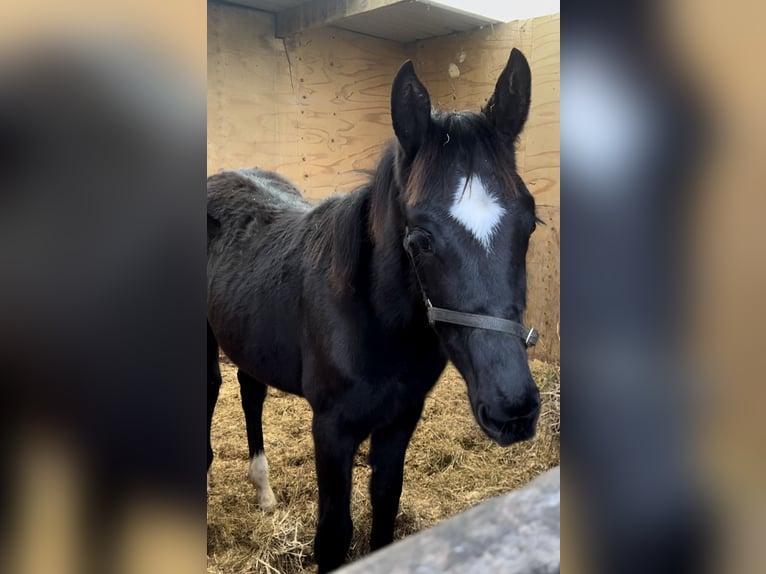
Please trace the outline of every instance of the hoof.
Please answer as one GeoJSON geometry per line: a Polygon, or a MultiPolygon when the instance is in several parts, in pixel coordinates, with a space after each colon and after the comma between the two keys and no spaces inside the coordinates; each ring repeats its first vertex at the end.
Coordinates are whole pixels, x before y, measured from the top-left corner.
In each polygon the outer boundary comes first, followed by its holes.
{"type": "Polygon", "coordinates": [[[277,506],[277,502],[272,490],[269,488],[267,492],[258,492],[258,500],[260,508],[264,511],[267,512],[274,510],[277,506]]]}
{"type": "Polygon", "coordinates": [[[260,453],[252,458],[248,473],[248,480],[255,485],[258,495],[259,506],[265,511],[272,510],[276,505],[276,499],[270,486],[268,475],[268,463],[264,454],[260,453]]]}

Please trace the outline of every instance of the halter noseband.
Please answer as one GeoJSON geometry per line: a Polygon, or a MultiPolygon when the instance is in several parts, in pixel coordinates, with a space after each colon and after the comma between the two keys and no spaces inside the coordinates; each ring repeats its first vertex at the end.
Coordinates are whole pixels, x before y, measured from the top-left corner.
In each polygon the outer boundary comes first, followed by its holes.
{"type": "Polygon", "coordinates": [[[466,313],[433,306],[428,298],[424,296],[429,323],[433,325],[436,321],[471,327],[502,332],[518,336],[523,339],[527,347],[534,346],[538,340],[539,334],[534,328],[528,328],[521,324],[507,319],[492,316],[466,313]]]}
{"type": "Polygon", "coordinates": [[[522,324],[503,318],[486,315],[467,313],[433,306],[424,289],[417,271],[417,266],[407,244],[410,229],[406,228],[404,239],[404,247],[412,263],[417,282],[425,303],[429,324],[433,325],[436,322],[440,322],[507,333],[523,339],[527,347],[533,346],[538,342],[539,334],[534,328],[528,328],[522,324]]]}

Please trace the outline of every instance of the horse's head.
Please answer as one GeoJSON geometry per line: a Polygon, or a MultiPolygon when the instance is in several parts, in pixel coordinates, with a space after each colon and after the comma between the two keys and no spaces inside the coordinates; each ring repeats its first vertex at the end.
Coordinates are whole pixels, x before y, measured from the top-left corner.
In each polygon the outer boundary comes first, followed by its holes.
{"type": "MultiPolygon", "coordinates": [[[[515,170],[515,142],[526,120],[530,101],[530,68],[523,54],[514,48],[494,90],[482,112],[433,112],[428,93],[417,77],[410,61],[404,64],[394,80],[391,103],[393,127],[400,145],[397,154],[397,178],[403,191],[400,200],[405,227],[404,246],[409,253],[422,291],[434,307],[505,319],[507,324],[521,322],[526,300],[526,251],[536,221],[534,200],[515,170]]],[[[474,416],[488,436],[503,446],[533,437],[540,407],[539,393],[529,371],[524,337],[514,334],[438,321],[433,324],[449,356],[466,381],[474,416]]]]}

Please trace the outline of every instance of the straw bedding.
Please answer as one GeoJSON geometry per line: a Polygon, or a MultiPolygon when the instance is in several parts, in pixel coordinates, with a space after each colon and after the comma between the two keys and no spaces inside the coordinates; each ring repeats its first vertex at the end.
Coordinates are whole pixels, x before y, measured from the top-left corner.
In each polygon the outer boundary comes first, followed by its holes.
{"type": "MultiPolygon", "coordinates": [[[[278,504],[273,512],[265,513],[258,508],[255,488],[247,480],[248,450],[235,367],[222,358],[221,365],[223,381],[212,430],[212,442],[216,457],[211,468],[210,490],[208,496],[208,573],[303,573],[317,570],[311,554],[316,518],[316,481],[311,434],[311,411],[305,400],[270,388],[264,409],[264,432],[271,482],[278,504]]],[[[560,367],[532,360],[529,366],[541,392],[543,406],[536,438],[504,449],[494,444],[482,433],[471,414],[464,381],[453,367],[449,366],[427,400],[423,415],[407,451],[403,490],[395,535],[397,539],[421,530],[490,498],[519,487],[546,470],[559,464],[560,394],[560,367]]],[[[367,490],[370,470],[367,464],[368,444],[367,440],[360,448],[355,460],[351,511],[354,522],[354,533],[349,554],[349,561],[369,552],[368,539],[371,523],[371,512],[367,490]]]]}

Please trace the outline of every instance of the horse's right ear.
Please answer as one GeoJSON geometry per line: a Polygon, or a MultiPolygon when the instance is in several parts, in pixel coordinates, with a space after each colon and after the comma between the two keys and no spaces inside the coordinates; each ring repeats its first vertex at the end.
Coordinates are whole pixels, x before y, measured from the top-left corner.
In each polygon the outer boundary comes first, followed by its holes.
{"type": "Polygon", "coordinates": [[[531,74],[529,63],[521,51],[513,47],[508,61],[498,80],[494,91],[483,111],[488,118],[499,132],[513,142],[522,130],[527,118],[530,106],[531,74]]]}
{"type": "Polygon", "coordinates": [[[407,60],[400,68],[393,82],[391,98],[391,111],[393,128],[399,142],[410,160],[414,157],[418,149],[425,141],[430,122],[431,104],[428,92],[415,73],[414,67],[411,61],[407,60]]]}

